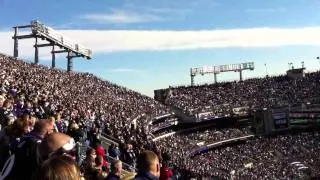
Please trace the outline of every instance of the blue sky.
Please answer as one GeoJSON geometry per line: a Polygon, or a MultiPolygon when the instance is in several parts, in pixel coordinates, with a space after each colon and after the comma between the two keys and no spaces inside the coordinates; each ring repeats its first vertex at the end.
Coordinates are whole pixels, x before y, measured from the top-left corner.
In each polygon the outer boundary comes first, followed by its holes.
{"type": "MultiPolygon", "coordinates": [[[[195,0],[191,1],[181,0],[94,0],[90,1],[78,0],[70,0],[66,1],[58,0],[30,0],[26,1],[0,0],[0,52],[12,54],[12,26],[28,24],[30,20],[37,19],[71,38],[74,42],[79,42],[93,50],[94,55],[92,60],[75,59],[74,64],[75,71],[90,72],[103,78],[138,91],[149,96],[153,96],[153,89],[165,88],[171,85],[190,84],[189,71],[191,67],[199,67],[207,65],[218,65],[254,61],[257,68],[253,71],[244,72],[244,78],[262,76],[266,74],[265,64],[267,64],[267,70],[268,74],[282,74],[288,67],[288,62],[293,62],[297,67],[304,61],[308,71],[320,69],[320,64],[315,58],[320,55],[320,0],[195,0]]],[[[33,59],[32,41],[23,41],[19,44],[21,48],[20,56],[30,61],[33,59]]],[[[49,51],[45,49],[40,49],[40,63],[50,65],[49,51]]],[[[218,75],[218,80],[233,80],[239,78],[237,73],[226,73],[218,75]]],[[[208,75],[196,77],[196,83],[213,82],[213,76],[208,75]]],[[[61,55],[57,62],[59,68],[66,68],[66,61],[61,55]]]]}

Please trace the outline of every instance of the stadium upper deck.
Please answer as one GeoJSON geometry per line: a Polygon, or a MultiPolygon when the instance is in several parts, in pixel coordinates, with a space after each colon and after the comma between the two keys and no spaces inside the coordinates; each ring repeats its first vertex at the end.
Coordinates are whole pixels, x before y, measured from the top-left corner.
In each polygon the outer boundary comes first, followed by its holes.
{"type": "Polygon", "coordinates": [[[237,114],[237,110],[241,109],[270,108],[288,106],[293,106],[299,104],[310,104],[319,103],[320,73],[318,72],[311,73],[307,73],[304,78],[293,79],[286,76],[280,76],[251,79],[237,82],[228,82],[206,85],[169,88],[154,92],[162,95],[154,97],[158,100],[168,105],[180,108],[184,112],[197,118],[210,117],[229,117],[237,114]]]}

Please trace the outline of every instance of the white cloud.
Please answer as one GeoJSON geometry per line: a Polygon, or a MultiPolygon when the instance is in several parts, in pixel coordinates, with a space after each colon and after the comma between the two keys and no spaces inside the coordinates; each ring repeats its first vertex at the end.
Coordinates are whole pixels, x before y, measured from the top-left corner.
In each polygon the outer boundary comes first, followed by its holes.
{"type": "MultiPolygon", "coordinates": [[[[155,51],[178,50],[183,50],[213,48],[221,48],[238,47],[242,48],[257,47],[274,47],[295,45],[320,46],[320,27],[307,27],[305,28],[297,28],[293,29],[279,28],[255,28],[241,29],[219,30],[205,30],[183,31],[167,31],[157,30],[151,31],[129,30],[63,30],[58,32],[65,35],[76,42],[78,42],[92,49],[94,54],[97,53],[111,53],[129,51],[155,51]]],[[[0,52],[12,54],[13,48],[12,32],[0,32],[0,52]]],[[[28,40],[20,42],[20,52],[25,55],[29,56],[33,56],[33,50],[32,46],[35,42],[28,40]]],[[[50,55],[49,50],[40,49],[40,55],[46,56],[50,55]]]]}
{"type": "Polygon", "coordinates": [[[151,22],[160,21],[164,19],[156,15],[144,13],[138,13],[129,11],[121,10],[115,10],[111,13],[107,14],[86,14],[80,17],[82,19],[90,21],[88,22],[99,23],[104,23],[123,24],[136,23],[151,22]]]}
{"type": "Polygon", "coordinates": [[[277,8],[252,8],[246,9],[246,12],[255,13],[269,13],[282,12],[286,10],[284,7],[279,7],[277,8]]]}
{"type": "MultiPolygon", "coordinates": [[[[192,10],[191,8],[172,8],[174,7],[168,8],[164,8],[156,7],[158,8],[152,7],[135,7],[134,10],[137,11],[144,11],[149,13],[156,14],[164,16],[184,16],[193,11],[192,10]]],[[[173,18],[175,17],[170,17],[173,18]]]]}
{"type": "MultiPolygon", "coordinates": [[[[33,61],[34,59],[34,50],[33,45],[35,44],[35,40],[32,38],[33,39],[29,39],[19,40],[19,57],[23,59],[28,59],[29,61],[33,61]]],[[[9,55],[13,55],[13,42],[12,35],[13,37],[13,32],[7,31],[0,31],[0,53],[4,53],[9,55]]],[[[52,49],[49,47],[45,47],[43,48],[39,48],[39,57],[40,61],[51,61],[52,57],[50,53],[52,49]]],[[[58,59],[65,56],[64,54],[56,54],[56,59],[58,59]]],[[[38,40],[39,44],[44,43],[46,43],[40,39],[38,40]]],[[[25,34],[27,34],[23,32],[19,33],[25,34]]]]}
{"type": "Polygon", "coordinates": [[[295,45],[320,45],[320,27],[310,27],[308,28],[287,29],[267,28],[260,28],[238,29],[225,30],[179,31],[136,31],[132,30],[108,31],[82,30],[77,30],[61,31],[63,33],[87,46],[92,48],[95,53],[104,53],[128,51],[162,50],[180,50],[197,49],[210,48],[247,47],[271,47],[295,45]]]}

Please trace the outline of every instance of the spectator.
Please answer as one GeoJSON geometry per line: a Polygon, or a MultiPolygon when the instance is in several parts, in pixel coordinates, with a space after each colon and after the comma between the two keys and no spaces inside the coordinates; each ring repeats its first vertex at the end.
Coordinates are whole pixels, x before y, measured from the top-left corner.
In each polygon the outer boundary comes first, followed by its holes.
{"type": "Polygon", "coordinates": [[[75,150],[76,144],[74,140],[74,139],[67,135],[62,133],[55,132],[48,135],[48,136],[44,138],[39,147],[39,151],[42,162],[43,161],[51,157],[51,156],[60,155],[64,155],[69,156],[75,160],[76,160],[76,153],[75,155],[76,148],[75,150]]]}
{"type": "Polygon", "coordinates": [[[106,167],[108,166],[108,162],[106,160],[106,153],[102,145],[101,146],[101,142],[99,139],[97,142],[96,140],[95,148],[97,155],[98,155],[102,157],[103,157],[103,166],[106,167]]]}
{"type": "Polygon", "coordinates": [[[58,132],[65,133],[66,133],[66,128],[64,122],[61,118],[61,116],[59,112],[55,115],[57,130],[58,128],[58,132]]]}
{"type": "Polygon", "coordinates": [[[119,160],[114,160],[111,165],[111,171],[105,179],[106,180],[120,180],[120,178],[122,171],[122,162],[119,160]]]}
{"type": "Polygon", "coordinates": [[[121,154],[121,153],[118,146],[115,144],[111,144],[111,146],[109,146],[109,148],[108,152],[110,156],[116,159],[120,159],[119,158],[121,154]]]}
{"type": "Polygon", "coordinates": [[[69,124],[69,126],[67,134],[74,138],[76,140],[74,141],[79,141],[82,136],[82,135],[79,125],[75,122],[71,122],[73,123],[69,124]]]}
{"type": "Polygon", "coordinates": [[[29,120],[28,121],[28,130],[29,132],[33,131],[35,125],[37,121],[37,117],[33,116],[30,116],[29,120]]]}
{"type": "Polygon", "coordinates": [[[107,173],[105,170],[105,167],[103,167],[103,162],[104,160],[102,156],[98,155],[95,159],[95,163],[94,172],[93,179],[96,180],[103,180],[105,177],[106,179],[107,173]]]}
{"type": "Polygon", "coordinates": [[[129,165],[134,167],[135,165],[136,156],[135,153],[131,144],[126,144],[126,148],[122,153],[122,161],[129,165]]]}
{"type": "Polygon", "coordinates": [[[157,155],[153,152],[151,151],[144,151],[138,156],[137,163],[138,173],[135,178],[134,180],[158,180],[160,176],[160,168],[159,159],[157,155]]]}
{"type": "Polygon", "coordinates": [[[82,168],[83,173],[86,178],[87,179],[91,179],[93,175],[94,171],[94,167],[96,166],[95,162],[96,156],[97,158],[96,150],[92,148],[91,148],[86,151],[86,157],[81,166],[82,168]]]}
{"type": "Polygon", "coordinates": [[[38,152],[38,148],[43,139],[44,138],[51,133],[52,133],[53,127],[51,123],[47,120],[40,120],[35,124],[34,129],[33,131],[21,137],[20,141],[16,148],[15,147],[12,151],[15,157],[14,165],[10,173],[9,177],[12,179],[31,179],[32,175],[32,174],[37,168],[39,166],[40,158],[37,152],[38,152]],[[28,162],[28,165],[26,166],[25,162],[28,162]]]}
{"type": "Polygon", "coordinates": [[[169,166],[166,164],[168,163],[164,162],[163,161],[162,166],[160,169],[160,178],[158,179],[163,180],[170,180],[173,175],[173,173],[171,169],[167,167],[169,166]]]}
{"type": "Polygon", "coordinates": [[[10,149],[14,151],[17,146],[20,142],[22,136],[23,136],[29,132],[28,126],[28,122],[29,116],[26,115],[26,116],[19,118],[13,123],[10,129],[10,134],[9,136],[11,137],[10,144],[10,149]]]}
{"type": "Polygon", "coordinates": [[[67,156],[55,156],[45,161],[41,166],[35,175],[33,179],[36,180],[80,180],[84,179],[81,176],[80,171],[78,167],[73,159],[67,156]]]}

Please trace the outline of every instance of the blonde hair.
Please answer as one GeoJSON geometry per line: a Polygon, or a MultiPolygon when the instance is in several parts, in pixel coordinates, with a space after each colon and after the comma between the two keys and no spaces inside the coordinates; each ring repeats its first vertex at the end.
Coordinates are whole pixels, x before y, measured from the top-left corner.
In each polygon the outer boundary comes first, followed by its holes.
{"type": "Polygon", "coordinates": [[[79,180],[81,179],[80,170],[78,166],[76,164],[74,160],[67,156],[56,156],[52,158],[51,158],[44,162],[38,170],[33,179],[36,180],[79,180]]]}

